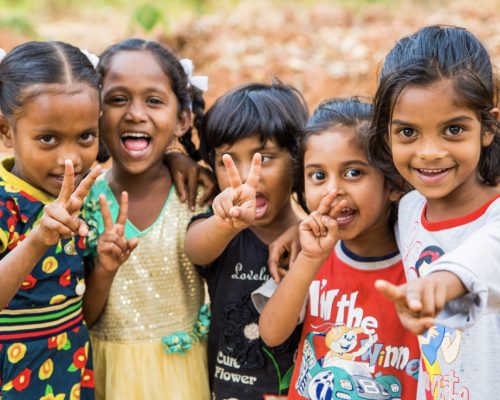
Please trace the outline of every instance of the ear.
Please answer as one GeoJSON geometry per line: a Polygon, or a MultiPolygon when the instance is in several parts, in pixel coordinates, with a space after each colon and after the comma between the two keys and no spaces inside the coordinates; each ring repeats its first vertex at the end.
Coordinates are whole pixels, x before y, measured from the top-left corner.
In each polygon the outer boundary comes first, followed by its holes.
{"type": "MultiPolygon", "coordinates": [[[[496,135],[496,127],[491,126],[493,127],[487,127],[483,133],[481,139],[481,143],[482,147],[488,147],[493,141],[496,135]]],[[[499,108],[494,107],[496,108],[491,109],[489,112],[494,119],[498,121],[500,117],[500,112],[499,108]]]]}
{"type": "Polygon", "coordinates": [[[13,131],[11,125],[8,120],[4,115],[0,114],[0,137],[5,147],[10,148],[14,147],[13,146],[13,131]]]}
{"type": "Polygon", "coordinates": [[[398,202],[404,194],[404,192],[396,189],[390,189],[389,194],[389,200],[392,202],[398,202]]]}
{"type": "Polygon", "coordinates": [[[180,137],[184,135],[184,134],[192,125],[192,114],[189,110],[185,110],[180,113],[180,114],[177,120],[175,128],[174,133],[176,137],[180,137]]]}

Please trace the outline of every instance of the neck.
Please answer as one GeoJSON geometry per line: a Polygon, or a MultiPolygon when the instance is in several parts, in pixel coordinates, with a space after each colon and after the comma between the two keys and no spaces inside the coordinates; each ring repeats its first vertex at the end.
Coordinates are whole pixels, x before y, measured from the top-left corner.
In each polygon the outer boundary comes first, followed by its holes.
{"type": "Polygon", "coordinates": [[[250,227],[251,231],[264,243],[268,245],[278,238],[282,233],[294,224],[298,223],[300,220],[297,215],[294,211],[290,203],[284,207],[278,215],[274,218],[272,222],[266,225],[261,226],[257,225],[250,227]]]}
{"type": "Polygon", "coordinates": [[[385,225],[367,232],[365,232],[352,239],[344,240],[345,246],[353,253],[359,256],[366,257],[379,257],[388,255],[398,250],[393,230],[387,223],[385,225]]]}
{"type": "Polygon", "coordinates": [[[427,202],[426,217],[428,221],[437,221],[458,218],[468,214],[476,210],[500,193],[500,187],[490,186],[478,181],[476,185],[465,188],[463,187],[458,188],[453,192],[442,198],[427,198],[427,202]]]}

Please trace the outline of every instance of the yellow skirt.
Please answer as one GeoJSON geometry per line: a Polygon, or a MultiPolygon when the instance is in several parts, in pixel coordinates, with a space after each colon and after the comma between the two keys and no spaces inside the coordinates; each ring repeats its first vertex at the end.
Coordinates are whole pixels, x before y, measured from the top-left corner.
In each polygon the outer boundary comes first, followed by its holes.
{"type": "Polygon", "coordinates": [[[125,399],[170,400],[210,400],[208,380],[206,343],[195,343],[191,349],[183,354],[165,354],[161,342],[132,343],[108,342],[100,340],[91,336],[93,349],[96,400],[121,400],[125,399]]]}

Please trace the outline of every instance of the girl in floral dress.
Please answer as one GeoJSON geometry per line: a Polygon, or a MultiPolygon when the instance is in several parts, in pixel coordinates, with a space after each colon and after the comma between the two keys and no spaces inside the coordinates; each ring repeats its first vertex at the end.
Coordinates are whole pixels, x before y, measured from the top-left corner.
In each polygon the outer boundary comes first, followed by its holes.
{"type": "MultiPolygon", "coordinates": [[[[171,172],[163,162],[164,152],[176,136],[184,143],[191,130],[191,120],[197,126],[203,112],[204,102],[199,89],[202,79],[189,76],[191,64],[184,67],[171,52],[159,44],[138,39],[129,39],[110,47],[101,57],[98,69],[103,77],[101,127],[104,140],[113,159],[113,166],[98,178],[87,199],[84,210],[92,229],[91,239],[102,233],[105,227],[97,207],[99,194],[104,193],[109,202],[113,218],[118,214],[118,194],[125,189],[130,195],[129,217],[125,225],[125,237],[140,239],[139,245],[129,260],[122,265],[115,278],[104,312],[92,328],[92,342],[94,350],[96,398],[110,400],[117,399],[189,399],[204,400],[209,399],[205,337],[208,321],[203,285],[193,266],[184,254],[184,238],[187,226],[195,211],[189,210],[176,195],[171,172]]],[[[89,239],[89,249],[93,247],[89,239]]]]}
{"type": "Polygon", "coordinates": [[[89,59],[77,48],[61,42],[31,42],[16,47],[0,62],[0,136],[5,146],[13,149],[14,156],[3,159],[0,164],[0,310],[0,398],[4,400],[19,399],[94,399],[92,361],[87,328],[83,323],[83,308],[103,307],[107,293],[102,288],[111,281],[117,268],[128,256],[133,245],[120,235],[119,228],[108,221],[108,229],[100,239],[100,254],[90,277],[99,286],[87,288],[96,296],[87,304],[83,264],[84,240],[88,228],[78,217],[78,212],[90,187],[99,173],[98,168],[87,174],[96,157],[98,147],[99,79],[89,59]]]}

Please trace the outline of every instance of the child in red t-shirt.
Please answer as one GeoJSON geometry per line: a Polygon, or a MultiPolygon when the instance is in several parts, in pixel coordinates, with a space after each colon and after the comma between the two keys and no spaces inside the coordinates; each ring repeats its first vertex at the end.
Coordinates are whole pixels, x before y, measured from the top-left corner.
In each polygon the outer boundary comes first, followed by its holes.
{"type": "Polygon", "coordinates": [[[300,203],[312,212],[299,226],[301,250],[292,266],[263,310],[259,321],[261,337],[270,346],[277,346],[290,335],[296,325],[305,301],[307,306],[299,351],[289,393],[289,399],[344,399],[351,398],[392,399],[396,398],[415,399],[419,360],[418,339],[402,327],[393,305],[373,287],[376,279],[384,279],[396,284],[405,282],[405,274],[392,228],[394,205],[399,193],[389,186],[383,174],[369,164],[363,150],[371,113],[371,105],[352,98],[328,100],[322,103],[309,121],[298,157],[297,191],[300,203]]]}

